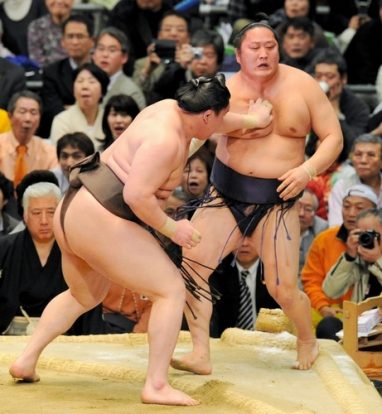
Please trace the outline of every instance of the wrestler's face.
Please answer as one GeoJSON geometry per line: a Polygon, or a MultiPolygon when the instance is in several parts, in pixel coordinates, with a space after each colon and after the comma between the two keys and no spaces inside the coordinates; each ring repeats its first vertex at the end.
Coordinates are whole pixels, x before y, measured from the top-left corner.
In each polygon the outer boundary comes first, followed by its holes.
{"type": "Polygon", "coordinates": [[[210,77],[214,76],[217,72],[219,67],[217,53],[212,45],[207,45],[202,47],[203,51],[201,58],[194,58],[190,65],[190,69],[194,76],[194,77],[198,77],[203,76],[210,77]]]}
{"type": "Polygon", "coordinates": [[[345,228],[349,231],[356,228],[356,218],[359,213],[364,210],[370,208],[374,208],[375,206],[371,201],[365,198],[357,196],[352,195],[344,198],[342,206],[343,223],[345,228]]]}
{"type": "Polygon", "coordinates": [[[114,140],[118,138],[131,123],[133,119],[132,116],[126,113],[121,112],[117,111],[113,108],[111,108],[109,113],[107,117],[107,121],[114,140]]]}
{"type": "Polygon", "coordinates": [[[128,58],[126,51],[123,51],[120,43],[115,37],[105,34],[98,39],[96,47],[93,55],[93,59],[94,63],[106,72],[110,76],[114,75],[118,71],[122,70],[123,65],[127,62],[128,58]]]}
{"type": "Polygon", "coordinates": [[[83,23],[74,21],[70,22],[66,25],[62,40],[62,45],[68,53],[68,56],[75,60],[81,60],[86,58],[90,52],[90,51],[93,46],[93,40],[90,33],[89,34],[87,30],[87,26],[83,23]]]}
{"type": "Polygon", "coordinates": [[[21,143],[26,143],[33,136],[37,129],[39,125],[40,121],[40,108],[39,103],[35,100],[30,98],[24,97],[20,97],[17,101],[13,112],[9,114],[10,120],[12,126],[12,130],[17,140],[21,143]]]}
{"type": "Polygon", "coordinates": [[[381,151],[382,151],[380,143],[357,143],[351,156],[352,163],[357,173],[361,180],[379,177],[382,168],[381,151]]]}
{"type": "Polygon", "coordinates": [[[223,109],[217,114],[212,110],[205,111],[202,115],[202,126],[199,131],[197,135],[197,139],[205,140],[209,138],[213,133],[217,131],[219,127],[222,123],[225,115],[229,110],[229,106],[223,109]]]}
{"type": "Polygon", "coordinates": [[[205,191],[207,187],[209,178],[206,164],[199,158],[196,158],[189,162],[186,166],[183,173],[182,182],[182,186],[184,191],[189,195],[196,198],[202,196],[205,191]]]}
{"type": "Polygon", "coordinates": [[[85,158],[86,154],[78,148],[75,148],[69,145],[69,146],[63,148],[60,152],[58,161],[63,172],[66,177],[69,178],[70,167],[74,164],[80,161],[85,158]]]}
{"type": "Polygon", "coordinates": [[[307,55],[310,50],[314,47],[314,43],[312,38],[310,34],[301,29],[297,29],[293,27],[289,27],[283,38],[283,42],[282,44],[284,52],[290,57],[296,59],[301,58],[307,55]]]}
{"type": "Polygon", "coordinates": [[[53,228],[53,218],[58,202],[54,196],[46,196],[42,197],[30,198],[28,206],[24,213],[24,221],[34,241],[41,242],[49,242],[54,239],[53,228]]]}
{"type": "Polygon", "coordinates": [[[188,28],[186,20],[180,17],[173,15],[171,15],[164,18],[161,24],[160,29],[158,33],[158,39],[172,40],[176,41],[178,45],[181,45],[189,42],[189,35],[188,28]]]}
{"type": "Polygon", "coordinates": [[[258,254],[255,248],[254,242],[255,241],[250,238],[246,237],[242,240],[242,242],[237,251],[237,255],[236,258],[239,264],[246,268],[251,266],[258,258],[258,254]]]}
{"type": "Polygon", "coordinates": [[[284,9],[286,14],[288,18],[292,18],[296,17],[307,16],[309,12],[309,0],[285,0],[284,5],[284,9]]]}
{"type": "Polygon", "coordinates": [[[300,228],[300,234],[304,233],[307,229],[313,226],[317,200],[315,200],[314,195],[307,191],[305,191],[303,195],[297,202],[297,206],[299,214],[300,228]]]}
{"type": "Polygon", "coordinates": [[[87,70],[82,70],[78,75],[74,83],[74,95],[76,100],[78,104],[81,109],[87,108],[91,108],[98,105],[100,101],[102,95],[102,91],[100,82],[87,70]]]}
{"type": "Polygon", "coordinates": [[[277,70],[279,61],[279,52],[277,40],[276,40],[272,31],[264,27],[256,27],[249,30],[244,34],[240,49],[236,50],[236,57],[238,62],[241,66],[241,71],[246,75],[250,77],[256,77],[267,78],[273,76],[277,70]]]}

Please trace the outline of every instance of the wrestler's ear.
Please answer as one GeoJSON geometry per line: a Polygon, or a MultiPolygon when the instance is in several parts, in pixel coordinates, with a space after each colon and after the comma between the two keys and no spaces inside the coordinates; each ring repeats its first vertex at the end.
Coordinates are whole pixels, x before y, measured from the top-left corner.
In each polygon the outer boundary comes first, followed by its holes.
{"type": "Polygon", "coordinates": [[[203,121],[206,125],[207,124],[209,119],[212,114],[213,111],[210,109],[208,110],[206,110],[203,114],[203,121]]]}

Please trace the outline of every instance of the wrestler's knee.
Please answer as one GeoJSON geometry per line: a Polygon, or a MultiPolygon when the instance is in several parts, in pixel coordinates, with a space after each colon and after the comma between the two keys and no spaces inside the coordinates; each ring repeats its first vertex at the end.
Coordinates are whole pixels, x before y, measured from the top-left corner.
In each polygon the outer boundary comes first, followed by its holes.
{"type": "Polygon", "coordinates": [[[101,291],[97,294],[89,294],[91,293],[84,294],[84,292],[73,291],[71,290],[70,292],[71,294],[81,307],[82,307],[87,311],[92,309],[102,302],[106,294],[107,293],[103,294],[101,291]]]}
{"type": "Polygon", "coordinates": [[[178,275],[170,281],[172,283],[168,283],[159,290],[154,292],[150,295],[150,299],[154,302],[158,299],[164,298],[166,299],[170,299],[174,301],[178,301],[184,303],[186,299],[186,291],[185,284],[181,275],[178,275]]]}
{"type": "Polygon", "coordinates": [[[298,294],[298,289],[296,285],[292,284],[284,283],[283,286],[279,285],[275,288],[274,295],[272,295],[277,302],[282,308],[287,309],[291,307],[293,305],[297,298],[298,294]]]}

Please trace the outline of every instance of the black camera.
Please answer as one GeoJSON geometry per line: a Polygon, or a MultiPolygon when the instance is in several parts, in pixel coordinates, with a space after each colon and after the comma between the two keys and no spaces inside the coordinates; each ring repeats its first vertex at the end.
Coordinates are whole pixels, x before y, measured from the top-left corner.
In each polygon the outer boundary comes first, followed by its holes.
{"type": "Polygon", "coordinates": [[[176,41],[172,40],[163,39],[159,40],[158,39],[154,41],[154,51],[162,60],[173,61],[175,58],[176,45],[176,41]]]}
{"type": "Polygon", "coordinates": [[[360,232],[358,236],[358,241],[361,246],[368,249],[372,249],[374,246],[374,240],[376,240],[380,243],[380,237],[381,237],[380,233],[377,232],[373,230],[365,230],[367,231],[360,232]]]}

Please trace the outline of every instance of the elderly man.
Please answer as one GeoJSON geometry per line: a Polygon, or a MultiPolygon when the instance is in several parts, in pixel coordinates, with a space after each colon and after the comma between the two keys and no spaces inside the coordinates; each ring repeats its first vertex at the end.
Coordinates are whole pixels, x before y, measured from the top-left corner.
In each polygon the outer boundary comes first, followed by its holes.
{"type": "Polygon", "coordinates": [[[146,106],[146,101],[142,91],[134,82],[130,77],[126,76],[123,72],[123,65],[129,60],[129,49],[128,40],[124,33],[113,27],[107,27],[101,31],[97,39],[95,50],[93,56],[94,63],[106,72],[110,79],[107,93],[102,100],[105,104],[111,96],[122,93],[131,96],[142,110],[146,106]]]}
{"type": "Polygon", "coordinates": [[[8,179],[14,182],[15,188],[27,172],[37,169],[49,169],[54,168],[57,164],[57,159],[54,147],[44,140],[34,134],[39,126],[42,106],[40,97],[29,90],[24,90],[13,95],[8,104],[8,111],[12,127],[11,131],[0,134],[0,169],[8,179]]]}
{"type": "Polygon", "coordinates": [[[326,326],[333,324],[330,320],[325,318],[335,316],[340,311],[339,306],[346,299],[350,299],[350,292],[344,292],[342,296],[335,299],[328,298],[321,287],[327,273],[336,261],[346,250],[346,242],[349,232],[355,228],[357,214],[366,209],[376,207],[378,201],[377,197],[370,187],[363,184],[357,184],[350,187],[346,192],[342,201],[342,208],[343,224],[340,226],[335,226],[328,229],[319,234],[313,241],[307,256],[306,261],[301,273],[301,278],[303,285],[303,289],[310,299],[311,305],[314,310],[314,325],[324,318],[324,320],[317,325],[317,336],[321,338],[333,338],[331,326],[326,326]]]}

